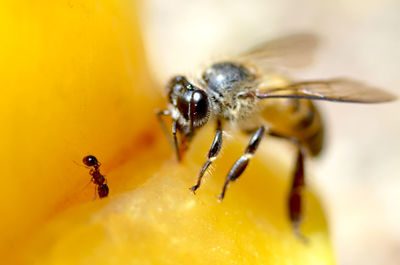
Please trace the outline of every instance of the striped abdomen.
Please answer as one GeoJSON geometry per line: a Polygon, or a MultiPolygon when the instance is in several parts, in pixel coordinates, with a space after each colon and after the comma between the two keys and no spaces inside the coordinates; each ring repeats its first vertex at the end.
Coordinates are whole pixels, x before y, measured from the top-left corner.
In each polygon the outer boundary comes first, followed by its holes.
{"type": "Polygon", "coordinates": [[[307,148],[311,155],[315,156],[319,154],[322,148],[324,135],[322,120],[318,110],[310,100],[302,99],[265,99],[262,105],[263,106],[262,115],[264,119],[268,124],[272,130],[274,132],[283,136],[297,139],[303,146],[307,148]]]}

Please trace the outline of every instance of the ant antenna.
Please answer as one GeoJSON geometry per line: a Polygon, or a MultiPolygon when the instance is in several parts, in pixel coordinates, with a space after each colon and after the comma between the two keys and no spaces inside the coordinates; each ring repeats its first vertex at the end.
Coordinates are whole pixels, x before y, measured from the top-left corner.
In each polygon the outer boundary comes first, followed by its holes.
{"type": "Polygon", "coordinates": [[[71,161],[73,162],[78,166],[83,167],[89,169],[91,168],[85,165],[83,165],[79,163],[74,160],[71,161]]]}

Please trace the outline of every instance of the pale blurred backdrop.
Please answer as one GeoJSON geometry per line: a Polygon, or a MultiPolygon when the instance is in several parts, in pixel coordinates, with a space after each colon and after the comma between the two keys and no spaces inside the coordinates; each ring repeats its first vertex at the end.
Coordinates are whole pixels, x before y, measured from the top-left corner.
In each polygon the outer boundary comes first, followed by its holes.
{"type": "MultiPolygon", "coordinates": [[[[178,73],[198,74],[212,59],[222,55],[235,54],[264,40],[294,32],[312,32],[321,36],[323,42],[312,67],[296,74],[295,78],[351,77],[386,89],[400,96],[400,0],[350,0],[330,1],[312,0],[300,1],[278,0],[271,1],[259,0],[168,0],[149,0],[144,3],[141,20],[148,54],[154,74],[160,83],[160,93],[164,93],[162,85],[171,75],[178,73]]],[[[308,183],[316,188],[323,203],[328,219],[333,242],[339,265],[400,264],[400,101],[392,103],[377,105],[343,104],[318,102],[326,120],[327,136],[325,150],[322,157],[308,164],[309,179],[308,183]]]]}

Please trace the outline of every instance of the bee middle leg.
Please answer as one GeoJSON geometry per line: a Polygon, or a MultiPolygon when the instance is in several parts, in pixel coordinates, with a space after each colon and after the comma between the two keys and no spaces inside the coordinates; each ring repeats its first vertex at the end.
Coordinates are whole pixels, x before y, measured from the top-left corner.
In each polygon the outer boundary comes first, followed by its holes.
{"type": "Polygon", "coordinates": [[[222,128],[221,121],[217,119],[217,124],[215,136],[212,144],[209,150],[207,160],[202,167],[202,168],[199,174],[196,185],[195,185],[189,189],[194,193],[200,187],[202,178],[204,174],[207,169],[216,158],[218,155],[221,149],[223,141],[222,132],[222,128]]]}
{"type": "Polygon", "coordinates": [[[252,158],[256,151],[265,133],[265,127],[261,125],[253,135],[244,153],[235,163],[229,172],[223,187],[221,194],[218,196],[220,201],[222,201],[225,195],[228,186],[231,181],[234,181],[239,178],[246,168],[248,164],[250,159],[252,158]]]}

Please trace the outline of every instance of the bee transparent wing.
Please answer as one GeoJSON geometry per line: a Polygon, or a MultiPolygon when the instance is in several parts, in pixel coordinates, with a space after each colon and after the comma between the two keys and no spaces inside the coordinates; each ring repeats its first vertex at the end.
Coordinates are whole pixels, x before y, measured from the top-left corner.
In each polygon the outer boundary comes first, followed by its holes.
{"type": "Polygon", "coordinates": [[[307,66],[311,63],[318,44],[318,39],[315,35],[306,33],[300,34],[291,35],[267,42],[260,45],[238,57],[238,60],[244,62],[248,62],[255,65],[259,68],[268,70],[271,68],[277,68],[281,67],[290,68],[298,68],[307,66]]]}
{"type": "Polygon", "coordinates": [[[393,101],[397,98],[393,95],[380,89],[368,86],[360,82],[347,79],[332,79],[330,80],[323,80],[300,82],[293,83],[285,87],[280,88],[260,89],[256,91],[256,97],[261,99],[270,98],[302,98],[320,100],[324,100],[342,102],[374,103],[393,101]]]}

